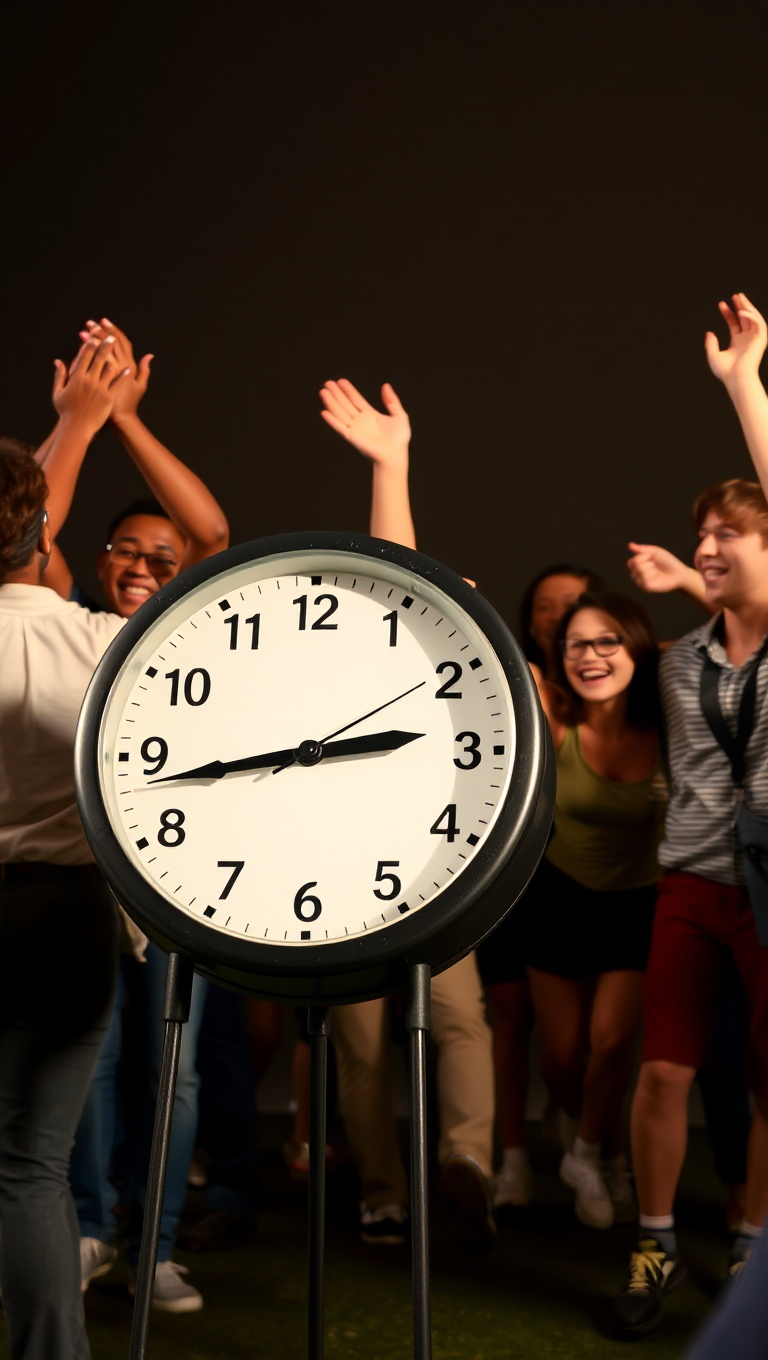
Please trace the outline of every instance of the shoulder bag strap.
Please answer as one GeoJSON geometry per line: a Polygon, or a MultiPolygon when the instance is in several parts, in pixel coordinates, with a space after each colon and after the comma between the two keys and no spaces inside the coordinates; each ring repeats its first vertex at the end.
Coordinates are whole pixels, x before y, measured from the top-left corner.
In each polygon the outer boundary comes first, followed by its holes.
{"type": "Polygon", "coordinates": [[[731,765],[734,784],[738,787],[743,787],[745,776],[745,752],[754,727],[755,717],[758,668],[768,649],[768,634],[750,667],[740,703],[735,738],[730,732],[723,716],[719,701],[718,688],[721,668],[705,653],[700,686],[700,701],[703,714],[716,740],[725,753],[731,765]]]}

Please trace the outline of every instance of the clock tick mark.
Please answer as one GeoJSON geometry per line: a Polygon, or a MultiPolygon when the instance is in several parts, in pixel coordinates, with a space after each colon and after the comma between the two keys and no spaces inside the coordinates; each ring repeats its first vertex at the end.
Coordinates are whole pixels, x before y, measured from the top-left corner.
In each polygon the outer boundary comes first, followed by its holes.
{"type": "Polygon", "coordinates": [[[196,900],[196,896],[192,898],[189,904],[191,906],[196,900]]]}
{"type": "Polygon", "coordinates": [[[133,723],[136,721],[133,719],[127,718],[124,720],[128,723],[133,723]]]}
{"type": "Polygon", "coordinates": [[[169,639],[169,642],[171,646],[175,649],[176,649],[176,645],[173,641],[169,639]]]}
{"type": "Polygon", "coordinates": [[[460,652],[463,652],[464,650],[468,649],[469,645],[470,644],[465,644],[461,649],[460,647],[460,652]]]}
{"type": "Polygon", "coordinates": [[[145,675],[150,678],[154,678],[157,674],[157,669],[151,666],[146,670],[145,675]]]}
{"type": "Polygon", "coordinates": [[[197,626],[194,622],[193,620],[189,620],[191,626],[197,630],[197,626]]]}
{"type": "MultiPolygon", "coordinates": [[[[225,923],[225,929],[229,924],[230,919],[231,921],[231,916],[230,915],[227,919],[227,920],[225,923]]],[[[242,594],[241,597],[242,599],[242,594]]]]}
{"type": "Polygon", "coordinates": [[[394,588],[393,586],[388,593],[386,598],[389,599],[393,593],[394,592],[394,588]]]}
{"type": "Polygon", "coordinates": [[[174,893],[177,893],[180,889],[182,885],[178,885],[176,889],[175,888],[174,893]]]}
{"type": "Polygon", "coordinates": [[[204,612],[209,619],[212,617],[209,611],[205,610],[204,612]]]}
{"type": "Polygon", "coordinates": [[[485,821],[482,819],[478,819],[481,825],[487,826],[488,825],[487,821],[485,821]]]}
{"type": "Polygon", "coordinates": [[[481,666],[482,662],[480,658],[476,657],[471,660],[469,664],[471,669],[475,670],[481,666]]]}
{"type": "Polygon", "coordinates": [[[278,592],[280,589],[280,584],[279,580],[276,581],[277,588],[278,592]]]}
{"type": "Polygon", "coordinates": [[[260,595],[262,592],[261,587],[257,582],[257,586],[258,592],[260,595]]]}
{"type": "Polygon", "coordinates": [[[459,858],[466,860],[466,856],[460,852],[459,853],[459,858]]]}
{"type": "Polygon", "coordinates": [[[244,600],[244,596],[242,591],[239,592],[241,600],[244,600]]]}
{"type": "Polygon", "coordinates": [[[440,887],[439,883],[433,880],[434,885],[437,889],[438,888],[440,887]]]}
{"type": "Polygon", "coordinates": [[[134,706],[138,707],[140,706],[140,702],[135,701],[131,701],[131,706],[134,706]]]}
{"type": "Polygon", "coordinates": [[[410,609],[413,604],[413,600],[411,597],[405,596],[401,602],[402,607],[406,609],[410,609]]]}
{"type": "Polygon", "coordinates": [[[129,830],[136,829],[137,829],[138,824],[134,824],[128,827],[129,830]]]}
{"type": "Polygon", "coordinates": [[[152,857],[147,863],[150,864],[156,861],[156,857],[152,857]]]}
{"type": "Polygon", "coordinates": [[[313,575],[311,578],[311,582],[312,586],[318,586],[322,585],[322,575],[313,575]]]}
{"type": "Polygon", "coordinates": [[[218,606],[222,612],[226,612],[231,608],[230,603],[227,599],[218,602],[218,606]]]}
{"type": "Polygon", "coordinates": [[[455,636],[457,630],[453,630],[449,635],[449,639],[455,636]]]}
{"type": "Polygon", "coordinates": [[[475,847],[479,842],[479,838],[476,834],[472,833],[467,838],[467,843],[475,847]]]}
{"type": "Polygon", "coordinates": [[[147,847],[149,843],[148,839],[143,837],[136,842],[136,846],[139,850],[143,850],[147,847]]]}
{"type": "Polygon", "coordinates": [[[166,659],[163,655],[159,654],[158,655],[160,660],[165,661],[166,659]]]}
{"type": "Polygon", "coordinates": [[[376,583],[374,582],[373,582],[369,590],[369,594],[373,593],[374,588],[376,583]]]}
{"type": "Polygon", "coordinates": [[[423,895],[419,893],[419,897],[421,898],[422,902],[426,900],[426,899],[423,895]]]}
{"type": "Polygon", "coordinates": [[[307,930],[308,931],[301,931],[300,936],[301,940],[307,940],[311,939],[311,932],[307,930]]]}
{"type": "Polygon", "coordinates": [[[357,581],[357,578],[354,578],[352,583],[352,587],[350,588],[354,589],[356,585],[357,581]]]}
{"type": "Polygon", "coordinates": [[[427,612],[428,606],[421,611],[421,615],[419,616],[422,616],[427,612]]]}
{"type": "Polygon", "coordinates": [[[447,868],[447,872],[453,876],[454,876],[454,871],[449,868],[447,868]]]}
{"type": "Polygon", "coordinates": [[[215,908],[209,905],[205,909],[203,913],[205,917],[210,918],[215,915],[215,908]]]}
{"type": "Polygon", "coordinates": [[[409,904],[404,902],[397,905],[397,909],[400,914],[404,914],[410,910],[409,904]]]}
{"type": "Polygon", "coordinates": [[[505,749],[504,745],[494,745],[493,750],[493,754],[497,756],[501,756],[505,754],[505,749]]]}
{"type": "Polygon", "coordinates": [[[160,875],[160,880],[166,876],[168,871],[164,871],[163,874],[160,875]]]}
{"type": "Polygon", "coordinates": [[[118,755],[118,760],[122,762],[124,761],[128,761],[130,757],[130,754],[126,752],[120,752],[118,755]]]}
{"type": "Polygon", "coordinates": [[[138,686],[142,691],[147,692],[147,687],[140,685],[138,686]]]}
{"type": "Polygon", "coordinates": [[[335,576],[334,581],[334,586],[336,586],[338,582],[338,576],[335,576]]]}
{"type": "Polygon", "coordinates": [[[444,620],[443,616],[441,618],[437,620],[436,624],[433,626],[439,626],[444,620]]]}
{"type": "Polygon", "coordinates": [[[498,789],[500,786],[497,784],[491,784],[491,786],[489,787],[493,788],[498,789]]]}

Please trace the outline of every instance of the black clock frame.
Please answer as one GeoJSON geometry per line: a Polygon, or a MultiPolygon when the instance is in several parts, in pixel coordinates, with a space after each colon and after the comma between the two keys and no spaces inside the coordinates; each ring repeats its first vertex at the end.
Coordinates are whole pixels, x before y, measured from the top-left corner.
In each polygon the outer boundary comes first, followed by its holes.
{"type": "Polygon", "coordinates": [[[75,751],[75,779],[79,812],[94,855],[122,906],[148,936],[168,952],[177,951],[192,958],[195,969],[217,982],[269,998],[310,1005],[327,1005],[379,996],[401,987],[410,965],[428,963],[433,974],[445,970],[473,949],[507,914],[526,887],[545,848],[553,815],[555,775],[551,741],[531,673],[520,649],[500,616],[482,596],[451,570],[415,550],[366,536],[323,530],[272,536],[231,548],[177,576],[145,602],[111,643],[92,679],[81,712],[75,751]],[[310,551],[353,553],[370,559],[372,573],[383,559],[439,588],[469,615],[493,647],[509,682],[516,725],[516,749],[511,779],[504,804],[491,831],[461,874],[425,907],[369,934],[317,944],[283,946],[233,936],[189,917],[156,891],[127,857],[112,828],[102,794],[98,763],[99,734],[108,695],[144,632],[191,590],[253,560],[310,551]]]}

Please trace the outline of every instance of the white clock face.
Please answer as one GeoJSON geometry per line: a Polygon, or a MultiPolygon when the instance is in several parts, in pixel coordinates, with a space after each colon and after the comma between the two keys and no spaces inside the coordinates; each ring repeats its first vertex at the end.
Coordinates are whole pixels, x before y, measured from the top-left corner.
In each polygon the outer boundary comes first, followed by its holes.
{"type": "Polygon", "coordinates": [[[390,563],[327,552],[302,552],[236,567],[190,591],[143,635],[112,688],[100,731],[98,760],[103,797],[123,851],[157,892],[214,931],[297,948],[376,932],[428,906],[462,873],[488,834],[503,804],[515,758],[514,716],[507,680],[495,653],[473,621],[443,592],[390,563]]]}

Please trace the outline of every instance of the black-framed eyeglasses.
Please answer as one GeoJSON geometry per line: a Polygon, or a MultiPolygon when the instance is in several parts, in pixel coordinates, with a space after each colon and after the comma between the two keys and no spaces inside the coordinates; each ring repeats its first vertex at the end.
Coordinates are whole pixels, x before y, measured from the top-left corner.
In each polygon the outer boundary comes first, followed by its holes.
{"type": "Polygon", "coordinates": [[[112,560],[116,565],[128,567],[135,566],[142,558],[146,563],[147,567],[155,579],[159,580],[172,577],[178,571],[178,563],[176,558],[160,553],[148,553],[131,549],[126,546],[107,544],[105,549],[110,555],[112,560]]]}
{"type": "Polygon", "coordinates": [[[623,636],[616,634],[606,634],[592,639],[571,638],[563,640],[560,645],[563,656],[569,660],[580,660],[590,646],[598,657],[605,658],[615,654],[623,644],[623,636]]]}

